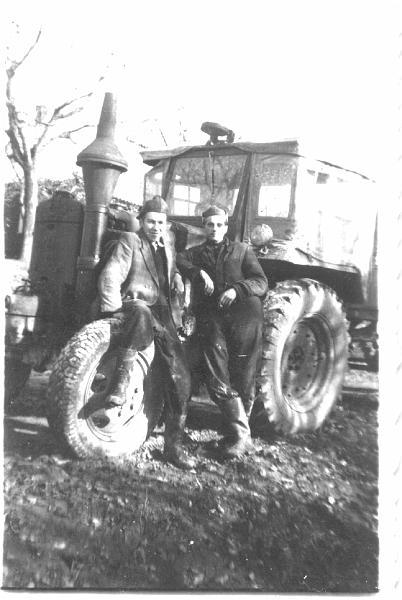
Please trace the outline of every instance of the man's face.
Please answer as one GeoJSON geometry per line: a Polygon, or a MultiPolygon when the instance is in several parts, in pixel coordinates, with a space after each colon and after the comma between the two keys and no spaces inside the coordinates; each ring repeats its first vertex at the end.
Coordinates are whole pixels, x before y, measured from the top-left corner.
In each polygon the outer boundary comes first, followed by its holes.
{"type": "Polygon", "coordinates": [[[204,223],[204,227],[208,240],[220,243],[223,239],[228,230],[228,226],[226,222],[226,217],[222,215],[215,215],[207,217],[204,223]]]}
{"type": "Polygon", "coordinates": [[[167,217],[166,214],[157,212],[147,212],[144,216],[140,221],[143,230],[147,238],[151,243],[159,240],[164,234],[166,230],[167,217]]]}

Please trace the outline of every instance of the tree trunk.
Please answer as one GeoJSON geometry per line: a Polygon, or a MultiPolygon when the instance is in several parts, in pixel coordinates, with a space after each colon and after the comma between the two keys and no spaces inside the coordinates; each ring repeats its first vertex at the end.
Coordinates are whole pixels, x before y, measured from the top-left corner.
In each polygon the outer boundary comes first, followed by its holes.
{"type": "Polygon", "coordinates": [[[23,182],[20,178],[19,183],[19,213],[17,233],[22,234],[23,233],[24,221],[25,208],[24,201],[24,191],[23,182]]]}
{"type": "Polygon", "coordinates": [[[33,235],[34,231],[36,210],[38,202],[38,183],[34,165],[24,168],[24,207],[23,230],[23,239],[20,260],[29,268],[31,258],[33,241],[33,235]]]}

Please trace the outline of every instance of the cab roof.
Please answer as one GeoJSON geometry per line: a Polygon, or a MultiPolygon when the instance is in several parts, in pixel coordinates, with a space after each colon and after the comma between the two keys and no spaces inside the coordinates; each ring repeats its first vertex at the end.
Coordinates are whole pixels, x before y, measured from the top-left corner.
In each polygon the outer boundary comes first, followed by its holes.
{"type": "Polygon", "coordinates": [[[239,150],[243,152],[252,153],[264,153],[269,152],[275,154],[290,154],[299,155],[299,140],[284,140],[284,141],[264,143],[243,142],[225,143],[211,145],[203,144],[205,145],[183,146],[172,149],[167,149],[151,151],[142,151],[141,154],[144,163],[151,166],[154,166],[161,160],[199,151],[218,150],[231,148],[239,150]]]}
{"type": "Polygon", "coordinates": [[[370,180],[370,178],[359,172],[354,170],[345,168],[338,164],[328,161],[320,159],[308,152],[303,151],[304,147],[298,139],[289,139],[285,140],[272,142],[248,142],[218,143],[213,145],[203,144],[205,145],[182,146],[171,149],[166,148],[161,150],[145,150],[140,153],[144,163],[152,167],[155,166],[162,160],[199,152],[234,149],[246,153],[261,153],[284,154],[298,156],[308,157],[327,165],[342,169],[349,172],[357,174],[366,179],[370,180]]]}

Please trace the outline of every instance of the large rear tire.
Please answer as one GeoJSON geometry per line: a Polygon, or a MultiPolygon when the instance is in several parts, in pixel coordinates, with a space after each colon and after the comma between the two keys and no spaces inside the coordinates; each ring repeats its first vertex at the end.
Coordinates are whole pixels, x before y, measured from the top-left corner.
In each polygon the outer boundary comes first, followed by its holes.
{"type": "Polygon", "coordinates": [[[253,421],[259,429],[266,419],[278,431],[289,434],[314,430],[320,427],[330,412],[340,393],[347,364],[349,339],[347,322],[341,303],[333,290],[311,279],[281,281],[271,293],[264,303],[264,331],[263,335],[261,367],[257,380],[257,392],[256,409],[253,414],[253,421]]]}
{"type": "Polygon", "coordinates": [[[106,396],[110,393],[112,376],[116,366],[118,344],[121,333],[115,319],[106,319],[96,321],[85,326],[72,337],[57,359],[49,379],[48,396],[48,417],[49,425],[60,441],[79,457],[108,456],[123,456],[131,453],[140,447],[156,425],[163,408],[162,382],[159,369],[153,360],[154,354],[154,343],[139,353],[133,376],[132,397],[121,407],[108,407],[105,402],[106,396]]]}

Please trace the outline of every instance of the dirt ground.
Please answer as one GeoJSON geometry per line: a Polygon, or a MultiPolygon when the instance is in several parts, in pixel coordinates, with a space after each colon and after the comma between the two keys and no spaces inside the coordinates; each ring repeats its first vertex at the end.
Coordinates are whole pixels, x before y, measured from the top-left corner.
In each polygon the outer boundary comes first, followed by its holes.
{"type": "Polygon", "coordinates": [[[364,371],[350,371],[342,399],[320,431],[289,438],[268,435],[254,438],[254,452],[241,461],[221,462],[205,450],[207,442],[218,438],[216,409],[202,398],[193,402],[187,424],[187,444],[199,461],[194,472],[183,472],[162,460],[163,437],[161,429],[157,429],[140,451],[125,461],[78,461],[62,455],[43,417],[47,374],[31,376],[26,389],[5,414],[4,499],[5,510],[3,587],[8,588],[185,591],[339,592],[364,593],[376,591],[378,579],[377,497],[378,456],[377,437],[377,377],[364,371]]]}

